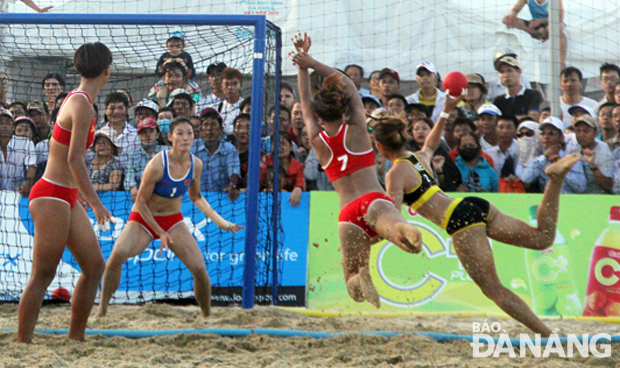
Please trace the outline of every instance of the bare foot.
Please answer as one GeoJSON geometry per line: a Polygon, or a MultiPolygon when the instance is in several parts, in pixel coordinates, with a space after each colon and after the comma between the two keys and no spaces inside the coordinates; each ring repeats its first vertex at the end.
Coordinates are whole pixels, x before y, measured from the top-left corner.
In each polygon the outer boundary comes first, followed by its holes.
{"type": "Polygon", "coordinates": [[[359,271],[359,278],[363,295],[365,299],[377,308],[381,307],[380,297],[372,281],[371,275],[370,275],[368,267],[362,267],[359,271]]]}
{"type": "Polygon", "coordinates": [[[407,222],[403,222],[396,224],[395,229],[402,237],[402,242],[405,247],[399,245],[402,249],[408,252],[413,253],[419,253],[422,248],[422,237],[420,231],[413,225],[407,222]]]}
{"type": "Polygon", "coordinates": [[[570,170],[575,163],[581,159],[581,154],[577,153],[573,153],[568,155],[549,166],[545,169],[545,173],[549,178],[551,180],[563,180],[570,170]]]}

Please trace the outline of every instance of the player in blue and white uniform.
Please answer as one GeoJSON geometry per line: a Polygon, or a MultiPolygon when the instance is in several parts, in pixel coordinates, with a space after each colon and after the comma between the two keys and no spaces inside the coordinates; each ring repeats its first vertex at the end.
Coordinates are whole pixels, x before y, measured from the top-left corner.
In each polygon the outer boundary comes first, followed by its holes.
{"type": "Polygon", "coordinates": [[[145,169],[140,187],[128,221],[116,242],[105,269],[100,303],[97,316],[105,316],[110,299],[119,286],[123,264],[127,259],[141,254],[153,239],[160,239],[161,243],[160,253],[164,248],[169,249],[182,261],[193,275],[195,296],[205,317],[210,315],[211,285],[202,254],[195,240],[184,221],[181,211],[182,195],[189,190],[189,197],[194,204],[221,229],[235,233],[243,227],[224,220],[209,204],[200,192],[200,177],[203,167],[202,161],[189,152],[194,140],[193,127],[189,119],[180,117],[172,120],[168,137],[172,143],[172,149],[158,153],[149,163],[145,169]]]}

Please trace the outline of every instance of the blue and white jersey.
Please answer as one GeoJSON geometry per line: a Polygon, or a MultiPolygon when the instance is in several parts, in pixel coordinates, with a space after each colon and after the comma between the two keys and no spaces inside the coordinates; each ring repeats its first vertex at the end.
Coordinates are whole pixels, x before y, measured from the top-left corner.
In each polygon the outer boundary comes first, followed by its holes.
{"type": "Polygon", "coordinates": [[[191,159],[191,165],[187,173],[181,178],[175,179],[170,176],[168,154],[166,149],[162,154],[163,156],[163,162],[164,172],[161,180],[155,184],[154,193],[165,198],[176,198],[183,195],[188,189],[193,179],[194,163],[194,155],[190,153],[191,159]]]}

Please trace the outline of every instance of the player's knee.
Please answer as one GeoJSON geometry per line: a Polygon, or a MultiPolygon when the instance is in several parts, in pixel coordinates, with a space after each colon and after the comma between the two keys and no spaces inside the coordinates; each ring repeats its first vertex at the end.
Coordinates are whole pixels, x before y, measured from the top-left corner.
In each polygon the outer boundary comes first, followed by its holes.
{"type": "Polygon", "coordinates": [[[106,267],[106,264],[103,258],[100,259],[92,262],[89,266],[82,270],[82,274],[84,274],[89,277],[97,279],[99,279],[102,277],[106,267]]]}
{"type": "Polygon", "coordinates": [[[31,278],[33,282],[39,285],[46,287],[50,285],[53,280],[56,276],[56,271],[57,271],[56,267],[52,268],[46,268],[33,270],[31,278]]]}

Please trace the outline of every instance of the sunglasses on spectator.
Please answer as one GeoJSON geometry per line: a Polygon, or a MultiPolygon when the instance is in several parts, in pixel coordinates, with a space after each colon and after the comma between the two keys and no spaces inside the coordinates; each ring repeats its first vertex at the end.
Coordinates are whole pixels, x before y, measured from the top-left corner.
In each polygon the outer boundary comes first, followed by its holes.
{"type": "Polygon", "coordinates": [[[535,135],[535,132],[532,130],[528,130],[524,132],[521,132],[517,133],[517,137],[520,138],[524,137],[522,136],[531,137],[535,135]]]}

